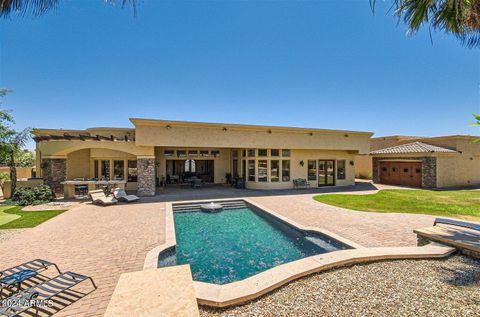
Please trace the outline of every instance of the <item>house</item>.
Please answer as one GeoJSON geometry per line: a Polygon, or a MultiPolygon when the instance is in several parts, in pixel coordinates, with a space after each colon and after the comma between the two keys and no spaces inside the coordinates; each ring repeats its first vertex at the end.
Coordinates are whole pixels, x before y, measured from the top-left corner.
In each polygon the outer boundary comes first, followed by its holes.
{"type": "Polygon", "coordinates": [[[208,183],[225,183],[232,177],[244,178],[246,189],[284,189],[293,187],[293,179],[302,178],[308,180],[311,186],[342,186],[354,184],[354,159],[356,154],[367,154],[370,150],[370,138],[373,133],[367,132],[287,127],[140,119],[131,118],[134,128],[90,128],[85,130],[35,129],[37,171],[51,186],[57,192],[62,192],[64,180],[87,179],[125,180],[127,189],[137,190],[140,195],[154,195],[157,185],[167,183],[181,183],[192,176],[197,177],[208,183]]]}
{"type": "Polygon", "coordinates": [[[417,137],[395,136],[375,138],[371,139],[372,174],[374,183],[379,183],[426,188],[441,188],[480,185],[480,143],[473,142],[480,137],[459,135],[436,137],[417,137]]]}

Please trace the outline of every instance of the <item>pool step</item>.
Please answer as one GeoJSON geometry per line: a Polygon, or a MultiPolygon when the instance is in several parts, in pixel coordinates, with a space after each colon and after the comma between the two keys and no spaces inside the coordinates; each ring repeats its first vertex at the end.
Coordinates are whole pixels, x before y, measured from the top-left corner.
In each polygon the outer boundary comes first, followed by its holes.
{"type": "MultiPolygon", "coordinates": [[[[200,205],[204,204],[209,202],[199,202],[201,203],[189,204],[183,204],[173,205],[173,211],[176,212],[195,211],[199,211],[201,210],[200,205]]],[[[223,207],[223,209],[231,209],[246,208],[247,206],[245,202],[240,200],[236,200],[238,201],[218,201],[217,203],[221,204],[223,207]]]]}

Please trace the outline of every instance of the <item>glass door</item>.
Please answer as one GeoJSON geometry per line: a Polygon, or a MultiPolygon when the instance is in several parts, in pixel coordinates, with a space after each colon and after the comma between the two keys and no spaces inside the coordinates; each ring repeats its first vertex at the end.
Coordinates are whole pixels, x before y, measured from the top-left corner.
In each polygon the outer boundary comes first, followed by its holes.
{"type": "Polygon", "coordinates": [[[335,161],[333,160],[319,160],[318,163],[318,186],[331,186],[335,185],[335,161]]]}

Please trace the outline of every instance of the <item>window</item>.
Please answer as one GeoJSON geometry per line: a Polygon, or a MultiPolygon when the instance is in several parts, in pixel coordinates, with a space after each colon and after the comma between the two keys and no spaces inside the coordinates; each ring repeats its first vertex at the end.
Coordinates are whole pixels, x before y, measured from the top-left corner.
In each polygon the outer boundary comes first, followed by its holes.
{"type": "Polygon", "coordinates": [[[315,160],[308,160],[307,164],[308,174],[308,180],[316,180],[317,170],[316,166],[317,161],[315,160]]]}
{"type": "Polygon", "coordinates": [[[387,168],[383,167],[382,171],[383,169],[383,172],[385,172],[387,171],[387,168]]]}
{"type": "Polygon", "coordinates": [[[265,157],[268,155],[267,149],[258,149],[258,156],[265,157]]]}
{"type": "Polygon", "coordinates": [[[403,172],[406,173],[408,173],[408,168],[404,168],[403,172]]]}
{"type": "Polygon", "coordinates": [[[129,160],[128,163],[128,182],[137,182],[137,161],[135,160],[129,160]]]}
{"type": "Polygon", "coordinates": [[[101,163],[101,179],[105,179],[109,180],[110,178],[110,161],[108,160],[102,160],[101,163]]]}
{"type": "Polygon", "coordinates": [[[185,172],[195,173],[196,171],[196,164],[195,160],[186,160],[185,163],[185,172]]]}
{"type": "Polygon", "coordinates": [[[174,150],[164,150],[164,156],[168,157],[172,157],[174,154],[174,150]]]}
{"type": "Polygon", "coordinates": [[[114,160],[114,179],[117,180],[123,180],[125,176],[124,173],[124,161],[122,160],[114,160]]]}
{"type": "Polygon", "coordinates": [[[186,157],[186,155],[187,155],[185,150],[177,150],[177,157],[186,157]]]}
{"type": "Polygon", "coordinates": [[[271,156],[276,157],[280,156],[279,155],[279,149],[272,149],[270,150],[271,156]]]}
{"type": "Polygon", "coordinates": [[[198,156],[198,151],[196,150],[189,150],[188,153],[188,155],[194,157],[198,156]]]}
{"type": "Polygon", "coordinates": [[[258,163],[258,182],[266,182],[268,181],[267,168],[267,160],[259,160],[258,163]]]}
{"type": "Polygon", "coordinates": [[[417,174],[421,173],[421,169],[417,169],[415,170],[417,174]]]}
{"type": "Polygon", "coordinates": [[[392,172],[396,172],[396,168],[394,166],[392,169],[392,172]]]}
{"type": "Polygon", "coordinates": [[[290,150],[288,149],[283,149],[282,152],[282,156],[285,157],[290,157],[290,150]]]}
{"type": "Polygon", "coordinates": [[[251,181],[255,181],[255,160],[248,160],[248,180],[251,181]]]}
{"type": "Polygon", "coordinates": [[[279,160],[271,160],[270,164],[271,172],[271,182],[279,182],[279,160]]]}
{"type": "Polygon", "coordinates": [[[337,179],[341,180],[346,179],[346,161],[344,160],[340,160],[338,161],[337,162],[337,179]]]}
{"type": "Polygon", "coordinates": [[[248,157],[255,157],[255,149],[249,149],[248,152],[248,157]]]}
{"type": "Polygon", "coordinates": [[[200,150],[200,156],[203,157],[208,157],[209,155],[209,151],[207,150],[200,150]]]}
{"type": "Polygon", "coordinates": [[[282,160],[282,181],[290,181],[290,160],[282,160]]]}
{"type": "Polygon", "coordinates": [[[217,157],[215,158],[220,157],[220,151],[218,150],[212,150],[211,152],[212,156],[217,157]]]}

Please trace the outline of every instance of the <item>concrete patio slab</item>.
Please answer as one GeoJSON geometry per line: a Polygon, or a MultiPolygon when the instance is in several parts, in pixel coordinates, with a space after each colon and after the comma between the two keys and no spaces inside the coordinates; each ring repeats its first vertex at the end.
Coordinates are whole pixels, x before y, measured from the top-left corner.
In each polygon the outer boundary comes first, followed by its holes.
{"type": "Polygon", "coordinates": [[[199,315],[198,307],[190,269],[190,265],[181,265],[166,268],[129,273],[122,274],[116,287],[104,316],[109,317],[134,316],[139,317],[162,316],[167,317],[188,316],[194,317],[199,315]]]}

